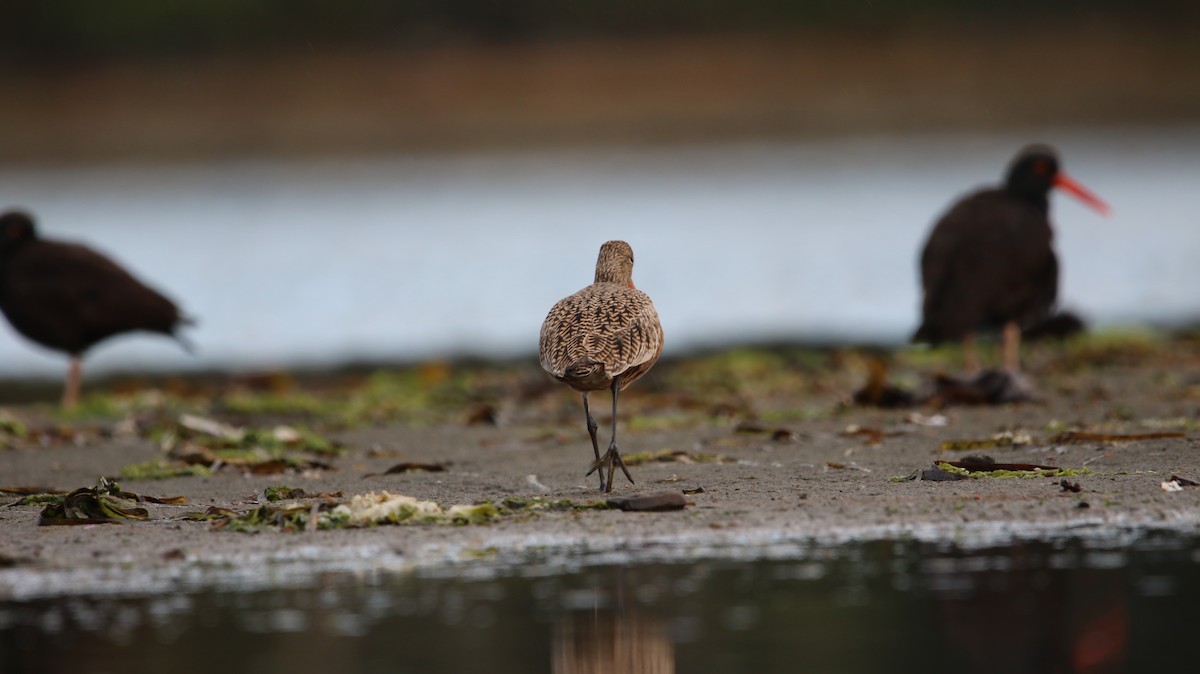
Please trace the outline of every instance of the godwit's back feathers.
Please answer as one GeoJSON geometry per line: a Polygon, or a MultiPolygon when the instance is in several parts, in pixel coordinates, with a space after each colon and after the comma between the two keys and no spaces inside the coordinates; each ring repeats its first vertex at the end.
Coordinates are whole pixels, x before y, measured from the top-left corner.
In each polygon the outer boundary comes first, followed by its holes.
{"type": "Polygon", "coordinates": [[[580,391],[607,389],[616,376],[621,375],[621,389],[626,388],[648,371],[661,354],[663,346],[663,335],[659,318],[651,300],[646,294],[627,285],[609,282],[595,283],[560,301],[551,309],[542,326],[540,336],[540,361],[543,368],[557,379],[580,391]]]}

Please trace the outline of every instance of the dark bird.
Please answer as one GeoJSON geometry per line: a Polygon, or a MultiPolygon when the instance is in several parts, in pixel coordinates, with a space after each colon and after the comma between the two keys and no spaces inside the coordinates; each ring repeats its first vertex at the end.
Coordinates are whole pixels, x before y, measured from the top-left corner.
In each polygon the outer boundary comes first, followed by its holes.
{"type": "Polygon", "coordinates": [[[601,247],[596,266],[594,283],[553,305],[541,328],[539,344],[540,364],[551,376],[582,394],[588,432],[594,449],[595,461],[586,475],[599,470],[601,491],[611,492],[616,468],[620,468],[632,485],[633,480],[619,453],[616,436],[618,394],[649,371],[661,354],[664,342],[659,318],[649,296],[635,288],[632,280],[633,252],[628,243],[621,241],[609,241],[601,247]],[[611,443],[602,458],[598,449],[597,424],[590,413],[588,397],[591,391],[611,390],[613,407],[611,443]]]}
{"type": "Polygon", "coordinates": [[[173,337],[189,348],[177,333],[178,329],[191,321],[183,316],[173,302],[141,282],[108,258],[82,245],[39,238],[32,215],[21,211],[10,211],[0,215],[0,309],[17,332],[38,344],[70,355],[70,365],[62,402],[64,409],[74,407],[79,397],[82,356],[94,345],[112,336],[135,331],[149,331],[173,337]]]}
{"type": "Polygon", "coordinates": [[[974,334],[980,330],[1003,329],[1005,369],[1015,375],[1019,370],[1019,343],[1021,330],[1045,318],[1057,302],[1058,264],[1052,244],[1053,232],[1048,216],[1050,189],[1062,188],[1105,215],[1109,206],[1061,171],[1057,152],[1047,145],[1032,145],[1022,150],[1011,162],[1003,186],[980,190],[959,200],[936,223],[921,255],[921,274],[924,294],[922,323],[912,341],[936,343],[962,339],[967,370],[976,371],[979,366],[974,345],[974,334]]]}

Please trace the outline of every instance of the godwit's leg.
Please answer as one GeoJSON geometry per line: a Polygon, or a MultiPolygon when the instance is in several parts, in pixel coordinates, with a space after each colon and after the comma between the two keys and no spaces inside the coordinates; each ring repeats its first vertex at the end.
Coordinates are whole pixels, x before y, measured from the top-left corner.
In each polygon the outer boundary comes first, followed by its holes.
{"type": "Polygon", "coordinates": [[[967,332],[963,338],[964,365],[968,374],[973,375],[979,372],[980,366],[976,347],[975,334],[972,332],[967,332]]]}
{"type": "Polygon", "coordinates": [[[620,388],[620,376],[614,378],[611,388],[613,404],[612,437],[607,451],[597,462],[588,474],[600,468],[603,477],[604,466],[608,468],[608,476],[607,485],[604,491],[611,492],[614,481],[616,467],[620,468],[630,483],[635,484],[627,467],[621,457],[618,448],[616,436],[617,426],[618,395],[620,388]]]}
{"type": "Polygon", "coordinates": [[[71,356],[69,363],[68,374],[64,390],[62,401],[62,409],[69,410],[75,407],[79,399],[81,384],[81,363],[80,358],[76,356],[71,356]]]}
{"type": "MultiPolygon", "coordinates": [[[[590,413],[588,393],[586,391],[582,393],[583,404],[586,417],[587,428],[594,451],[595,461],[594,466],[600,462],[600,454],[598,448],[598,442],[597,435],[598,425],[590,413]]],[[[600,489],[603,491],[605,487],[604,475],[601,471],[600,478],[600,489]]]]}
{"type": "Polygon", "coordinates": [[[1003,332],[1003,343],[1005,367],[1008,372],[1014,374],[1019,373],[1020,367],[1019,353],[1021,332],[1017,322],[1011,321],[1005,324],[1003,332]]]}

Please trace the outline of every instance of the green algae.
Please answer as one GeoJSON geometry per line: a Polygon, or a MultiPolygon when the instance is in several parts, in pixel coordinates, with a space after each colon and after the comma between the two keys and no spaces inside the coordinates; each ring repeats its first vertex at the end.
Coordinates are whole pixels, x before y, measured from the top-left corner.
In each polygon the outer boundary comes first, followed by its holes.
{"type": "Polygon", "coordinates": [[[47,493],[29,494],[24,496],[11,504],[13,506],[40,506],[60,504],[66,494],[60,493],[55,493],[45,492],[47,493]]]}
{"type": "Polygon", "coordinates": [[[624,425],[631,431],[651,431],[676,429],[705,424],[709,423],[709,418],[695,413],[679,412],[663,412],[650,415],[635,415],[624,421],[624,425]]]}
{"type": "Polygon", "coordinates": [[[188,520],[211,522],[214,529],[253,533],[273,531],[288,533],[396,525],[473,526],[485,525],[505,519],[522,519],[548,512],[573,512],[608,509],[607,503],[594,501],[578,502],[567,499],[513,498],[444,507],[437,503],[384,492],[370,492],[339,502],[330,500],[309,504],[263,505],[242,514],[231,510],[211,508],[202,513],[192,513],[183,517],[188,520]]]}
{"type": "Polygon", "coordinates": [[[961,475],[974,479],[986,478],[997,479],[1010,479],[1014,478],[1023,479],[1052,477],[1076,477],[1092,475],[1093,471],[1086,467],[1082,467],[1078,469],[1066,468],[1023,470],[1011,470],[1007,469],[993,470],[983,470],[973,471],[968,469],[957,467],[945,462],[938,461],[934,464],[944,472],[961,475]]]}
{"type": "Polygon", "coordinates": [[[987,439],[973,440],[965,440],[943,441],[939,447],[939,451],[965,451],[983,449],[1014,447],[1034,444],[1034,440],[1027,434],[1005,431],[987,439]]]}
{"type": "Polygon", "coordinates": [[[205,477],[213,475],[210,467],[198,464],[186,464],[160,459],[155,459],[127,465],[120,469],[120,478],[137,481],[142,480],[154,480],[181,477],[205,477]]]}
{"type": "Polygon", "coordinates": [[[122,491],[119,484],[100,477],[96,487],[78,489],[67,494],[58,496],[46,504],[39,517],[39,526],[90,523],[115,522],[127,520],[146,520],[150,517],[147,510],[136,506],[137,496],[122,491]]]}
{"type": "Polygon", "coordinates": [[[30,435],[30,430],[28,426],[4,410],[0,410],[0,449],[7,449],[15,446],[19,441],[27,439],[30,435]]]}
{"type": "Polygon", "coordinates": [[[626,455],[622,455],[622,459],[627,466],[633,466],[641,464],[658,462],[663,463],[733,463],[734,459],[718,454],[709,454],[669,449],[638,452],[626,455]]]}
{"type": "Polygon", "coordinates": [[[328,417],[336,414],[337,404],[336,400],[323,399],[305,392],[267,393],[236,391],[222,396],[218,401],[221,408],[225,411],[248,415],[266,415],[289,416],[328,417]]]}
{"type": "Polygon", "coordinates": [[[282,485],[267,486],[262,492],[262,496],[266,501],[271,502],[301,498],[307,495],[303,489],[282,485]]]}
{"type": "Polygon", "coordinates": [[[596,500],[579,502],[569,499],[548,499],[541,497],[529,497],[525,498],[507,497],[498,502],[501,512],[507,512],[529,511],[533,512],[542,511],[560,512],[569,511],[600,510],[609,509],[606,501],[596,500]]]}

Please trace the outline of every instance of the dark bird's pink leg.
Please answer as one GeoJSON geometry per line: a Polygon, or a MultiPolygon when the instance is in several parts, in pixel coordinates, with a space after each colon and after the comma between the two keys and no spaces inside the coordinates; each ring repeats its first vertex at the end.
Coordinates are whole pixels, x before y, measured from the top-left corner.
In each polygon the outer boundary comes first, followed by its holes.
{"type": "Polygon", "coordinates": [[[74,408],[78,402],[80,394],[81,384],[81,363],[80,358],[76,356],[71,356],[69,363],[68,374],[64,390],[62,401],[62,409],[69,410],[74,408]]]}
{"type": "Polygon", "coordinates": [[[980,363],[976,346],[975,335],[973,332],[967,332],[963,338],[963,345],[964,363],[965,369],[968,375],[976,375],[980,370],[980,363]]]}
{"type": "Polygon", "coordinates": [[[1020,345],[1021,329],[1015,321],[1010,321],[1005,324],[1003,334],[1003,341],[1005,368],[1010,373],[1017,374],[1020,369],[1019,349],[1020,345]]]}

